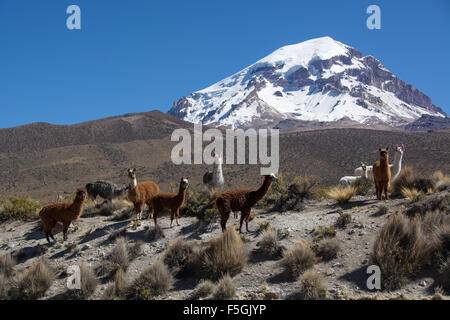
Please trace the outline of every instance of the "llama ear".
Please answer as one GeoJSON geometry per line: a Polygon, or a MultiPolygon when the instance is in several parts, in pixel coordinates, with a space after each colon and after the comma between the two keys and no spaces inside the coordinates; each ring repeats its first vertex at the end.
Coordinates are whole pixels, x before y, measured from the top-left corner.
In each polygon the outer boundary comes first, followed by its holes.
{"type": "Polygon", "coordinates": [[[405,148],[403,144],[402,145],[401,147],[402,151],[405,151],[405,148]]]}
{"type": "Polygon", "coordinates": [[[134,168],[133,170],[134,172],[137,171],[137,168],[134,168]]]}
{"type": "Polygon", "coordinates": [[[389,147],[386,147],[386,150],[389,150],[389,147]]]}

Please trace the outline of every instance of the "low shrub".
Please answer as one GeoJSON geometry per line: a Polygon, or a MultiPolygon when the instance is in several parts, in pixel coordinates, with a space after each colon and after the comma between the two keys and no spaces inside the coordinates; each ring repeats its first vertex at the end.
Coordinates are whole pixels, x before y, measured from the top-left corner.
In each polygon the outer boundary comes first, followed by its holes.
{"type": "Polygon", "coordinates": [[[314,265],[317,261],[315,254],[306,241],[300,239],[291,249],[283,251],[283,258],[280,263],[282,268],[285,275],[292,280],[295,280],[301,274],[308,269],[314,265]]]}
{"type": "Polygon", "coordinates": [[[1,207],[3,208],[0,213],[0,220],[17,219],[24,220],[37,219],[37,212],[40,207],[40,204],[34,200],[11,196],[7,200],[2,202],[1,207]]]}

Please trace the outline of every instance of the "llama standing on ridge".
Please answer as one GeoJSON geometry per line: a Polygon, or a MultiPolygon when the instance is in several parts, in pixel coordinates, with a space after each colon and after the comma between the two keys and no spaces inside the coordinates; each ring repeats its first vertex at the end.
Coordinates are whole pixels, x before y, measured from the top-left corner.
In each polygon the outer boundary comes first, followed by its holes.
{"type": "Polygon", "coordinates": [[[70,202],[60,203],[56,203],[48,205],[42,208],[39,213],[39,216],[42,222],[43,227],[43,231],[47,239],[48,243],[50,243],[50,238],[54,241],[56,241],[51,231],[55,226],[57,222],[61,222],[63,225],[63,241],[67,240],[67,232],[70,225],[72,221],[77,220],[81,216],[83,205],[87,195],[87,192],[82,189],[77,189],[76,196],[72,203],[70,202]]]}
{"type": "Polygon", "coordinates": [[[127,169],[129,181],[128,192],[128,199],[133,203],[136,216],[136,220],[141,219],[142,210],[146,203],[149,208],[149,215],[151,216],[153,210],[151,201],[159,192],[159,188],[157,184],[153,182],[147,182],[137,183],[136,173],[137,169],[135,168],[133,169],[127,169]]]}
{"type": "Polygon", "coordinates": [[[214,150],[214,160],[213,171],[211,172],[206,172],[203,177],[203,182],[207,187],[210,191],[217,188],[223,188],[224,184],[224,179],[222,171],[222,165],[223,161],[222,156],[221,154],[216,154],[214,150]]]}
{"type": "Polygon", "coordinates": [[[172,227],[173,219],[176,219],[177,226],[179,226],[178,217],[179,219],[179,209],[183,206],[185,199],[186,194],[186,190],[189,184],[188,178],[181,178],[178,193],[160,193],[152,199],[152,205],[154,209],[153,219],[155,223],[155,228],[157,225],[157,218],[160,212],[166,209],[171,210],[171,220],[170,227],[172,227]]]}
{"type": "Polygon", "coordinates": [[[388,147],[384,148],[379,148],[380,160],[376,162],[373,166],[373,174],[375,185],[377,197],[378,200],[381,200],[384,191],[386,201],[389,200],[388,192],[388,188],[391,178],[391,170],[389,164],[389,156],[388,147]]]}
{"type": "Polygon", "coordinates": [[[241,215],[239,232],[241,232],[243,222],[245,219],[247,232],[249,232],[248,227],[248,223],[252,207],[265,196],[272,182],[278,180],[274,174],[266,175],[265,174],[262,186],[258,189],[254,191],[248,190],[235,190],[226,192],[218,196],[216,200],[216,204],[221,216],[221,223],[222,231],[226,231],[226,223],[231,212],[241,212],[241,215]]]}
{"type": "MultiPolygon", "coordinates": [[[[397,177],[401,170],[401,163],[403,155],[405,148],[403,144],[399,147],[397,145],[393,164],[389,164],[389,167],[393,169],[396,173],[397,177]]],[[[360,167],[356,168],[354,171],[355,176],[363,176],[363,173],[361,165],[360,167]]],[[[369,165],[367,165],[367,174],[372,177],[373,166],[369,165]]]]}
{"type": "Polygon", "coordinates": [[[112,202],[113,198],[117,198],[125,194],[129,187],[124,186],[120,188],[115,184],[111,182],[102,180],[99,180],[94,182],[86,184],[86,188],[89,198],[96,200],[97,196],[99,196],[105,200],[101,205],[108,202],[112,202]]]}

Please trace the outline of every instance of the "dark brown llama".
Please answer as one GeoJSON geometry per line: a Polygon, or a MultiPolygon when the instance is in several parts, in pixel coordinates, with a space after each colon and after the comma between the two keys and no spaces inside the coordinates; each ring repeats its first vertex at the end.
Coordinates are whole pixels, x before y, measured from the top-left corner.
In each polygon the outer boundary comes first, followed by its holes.
{"type": "Polygon", "coordinates": [[[226,223],[231,212],[241,212],[241,215],[239,232],[240,233],[244,219],[246,223],[246,231],[249,232],[248,227],[248,223],[252,207],[265,196],[272,182],[278,180],[273,173],[269,175],[265,175],[262,186],[258,189],[254,191],[248,190],[235,190],[226,192],[218,196],[216,200],[216,204],[221,216],[221,223],[222,231],[226,231],[226,223]]]}

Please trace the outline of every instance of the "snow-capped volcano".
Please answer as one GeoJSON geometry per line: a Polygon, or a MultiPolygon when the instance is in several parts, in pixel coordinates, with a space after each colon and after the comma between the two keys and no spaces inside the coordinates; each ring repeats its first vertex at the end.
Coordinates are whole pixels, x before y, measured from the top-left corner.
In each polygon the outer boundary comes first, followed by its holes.
{"type": "Polygon", "coordinates": [[[392,126],[401,126],[418,119],[421,115],[446,116],[441,109],[432,104],[430,98],[412,86],[405,83],[394,75],[372,56],[363,57],[360,52],[329,37],[323,37],[283,47],[241,71],[205,89],[193,93],[178,100],[169,111],[170,114],[187,121],[198,123],[229,126],[233,128],[266,127],[273,127],[282,120],[289,119],[312,121],[335,121],[346,118],[365,124],[386,124],[392,126]]]}

